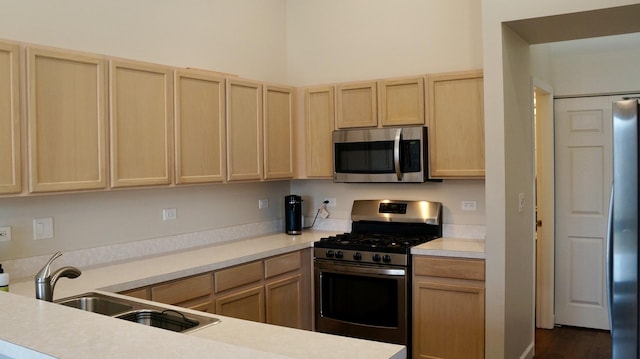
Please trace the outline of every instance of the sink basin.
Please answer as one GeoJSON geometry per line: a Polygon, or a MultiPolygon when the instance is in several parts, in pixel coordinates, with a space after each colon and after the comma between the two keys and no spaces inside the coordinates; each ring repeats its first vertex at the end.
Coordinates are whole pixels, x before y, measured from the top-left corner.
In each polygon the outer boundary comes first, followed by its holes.
{"type": "Polygon", "coordinates": [[[140,310],[118,315],[116,318],[123,319],[145,325],[169,330],[178,332],[182,332],[196,327],[200,324],[198,320],[186,317],[185,315],[179,312],[171,310],[160,311],[156,310],[140,310]]]}
{"type": "Polygon", "coordinates": [[[116,300],[106,296],[96,293],[89,293],[81,296],[68,298],[61,301],[57,301],[57,303],[86,311],[111,316],[128,311],[133,309],[133,306],[116,300]]]}
{"type": "Polygon", "coordinates": [[[177,332],[183,332],[190,331],[201,328],[205,326],[220,323],[219,319],[206,316],[189,313],[186,314],[180,311],[118,297],[114,297],[100,293],[90,292],[75,296],[61,299],[55,301],[56,303],[70,307],[86,311],[100,314],[145,325],[177,332]]]}

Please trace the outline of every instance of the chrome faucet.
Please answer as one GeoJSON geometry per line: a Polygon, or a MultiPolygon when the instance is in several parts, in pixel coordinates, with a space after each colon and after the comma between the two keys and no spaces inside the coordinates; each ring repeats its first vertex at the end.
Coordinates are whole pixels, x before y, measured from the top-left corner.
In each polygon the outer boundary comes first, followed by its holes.
{"type": "Polygon", "coordinates": [[[50,267],[53,261],[63,254],[60,252],[56,252],[39,272],[35,275],[36,299],[51,301],[53,300],[53,293],[57,280],[62,277],[75,278],[81,275],[81,271],[77,268],[69,266],[66,266],[59,269],[52,274],[50,267]]]}

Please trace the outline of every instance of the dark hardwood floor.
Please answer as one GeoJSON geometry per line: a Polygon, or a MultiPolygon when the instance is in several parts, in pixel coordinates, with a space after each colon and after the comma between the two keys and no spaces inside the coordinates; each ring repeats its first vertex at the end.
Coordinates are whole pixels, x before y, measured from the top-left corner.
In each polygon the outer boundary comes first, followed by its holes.
{"type": "Polygon", "coordinates": [[[535,352],[534,359],[611,359],[611,337],[609,331],[565,326],[549,329],[536,329],[535,340],[535,352]]]}

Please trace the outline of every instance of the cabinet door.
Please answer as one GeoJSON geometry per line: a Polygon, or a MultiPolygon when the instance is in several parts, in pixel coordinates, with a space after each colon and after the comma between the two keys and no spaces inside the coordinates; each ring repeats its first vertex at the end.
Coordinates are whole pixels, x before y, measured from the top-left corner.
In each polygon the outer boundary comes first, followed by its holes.
{"type": "Polygon", "coordinates": [[[19,193],[21,190],[21,154],[20,150],[21,146],[20,128],[19,77],[20,55],[19,46],[15,44],[0,42],[0,194],[19,193]]]}
{"type": "Polygon", "coordinates": [[[416,125],[425,125],[425,107],[424,76],[400,79],[391,79],[380,81],[380,121],[383,126],[416,125]]]}
{"type": "Polygon", "coordinates": [[[482,284],[449,283],[434,281],[424,277],[416,277],[413,287],[414,297],[413,353],[414,358],[430,358],[463,359],[484,358],[484,289],[482,284]]]}
{"type": "Polygon", "coordinates": [[[372,127],[376,127],[378,122],[377,115],[377,85],[376,81],[337,85],[337,128],[372,127]]]}
{"type": "Polygon", "coordinates": [[[151,300],[159,302],[202,311],[210,312],[212,308],[213,278],[212,273],[208,273],[181,279],[157,285],[151,287],[151,300]]]}
{"type": "Polygon", "coordinates": [[[481,70],[460,73],[433,75],[427,76],[429,103],[429,136],[430,174],[432,178],[483,178],[485,174],[484,127],[483,106],[483,79],[481,70]]]}
{"type": "Polygon", "coordinates": [[[106,101],[105,60],[100,57],[55,50],[50,50],[39,48],[27,48],[28,73],[28,116],[29,178],[30,192],[41,192],[106,188],[106,101]]]}
{"type": "Polygon", "coordinates": [[[164,66],[120,60],[110,60],[110,111],[111,187],[120,187],[169,184],[171,180],[171,165],[172,161],[171,150],[171,129],[173,122],[173,85],[171,69],[164,66]]]}
{"type": "Polygon", "coordinates": [[[265,322],[265,317],[264,308],[265,304],[264,295],[264,290],[262,285],[230,294],[226,294],[220,295],[215,298],[215,313],[220,315],[259,322],[265,322]]]}
{"type": "Polygon", "coordinates": [[[293,102],[293,93],[292,88],[264,85],[264,178],[268,179],[293,178],[293,102]]]}
{"type": "Polygon", "coordinates": [[[225,107],[225,95],[224,78],[211,74],[186,70],[175,70],[175,144],[176,184],[190,183],[223,182],[225,175],[225,135],[224,125],[225,107]]]}
{"type": "Polygon", "coordinates": [[[248,180],[262,180],[262,150],[263,146],[262,133],[262,85],[256,82],[234,79],[227,79],[227,86],[227,177],[227,181],[248,180]]]}
{"type": "Polygon", "coordinates": [[[266,323],[295,328],[302,328],[302,323],[301,302],[302,298],[301,294],[302,288],[302,275],[299,274],[272,282],[265,285],[266,297],[266,323]]]}
{"type": "Polygon", "coordinates": [[[305,89],[306,120],[306,173],[308,177],[333,177],[333,153],[332,134],[335,124],[334,86],[327,87],[305,89]]]}

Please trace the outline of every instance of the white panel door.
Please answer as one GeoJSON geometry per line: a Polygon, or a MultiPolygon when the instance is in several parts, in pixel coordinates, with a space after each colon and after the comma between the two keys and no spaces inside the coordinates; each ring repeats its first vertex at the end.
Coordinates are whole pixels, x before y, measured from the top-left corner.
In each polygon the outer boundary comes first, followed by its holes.
{"type": "Polygon", "coordinates": [[[615,98],[608,96],[555,100],[555,149],[556,213],[555,306],[556,324],[603,329],[609,329],[608,312],[608,305],[606,297],[605,256],[605,247],[608,212],[608,202],[612,179],[612,102],[615,98]]]}

